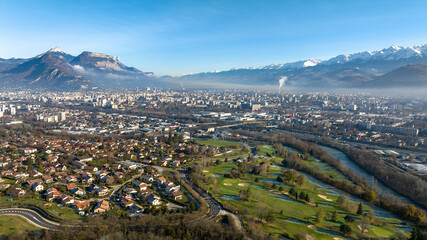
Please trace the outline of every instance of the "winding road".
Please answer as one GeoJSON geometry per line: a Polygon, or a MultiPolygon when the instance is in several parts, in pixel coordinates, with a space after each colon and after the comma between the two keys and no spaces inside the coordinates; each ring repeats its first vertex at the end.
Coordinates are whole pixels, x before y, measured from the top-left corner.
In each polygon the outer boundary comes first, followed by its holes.
{"type": "Polygon", "coordinates": [[[10,208],[8,209],[1,209],[0,211],[0,215],[13,215],[20,216],[24,218],[30,222],[32,224],[40,228],[47,229],[56,229],[59,227],[59,223],[51,222],[53,221],[48,220],[40,215],[40,214],[33,210],[22,208],[10,208]]]}

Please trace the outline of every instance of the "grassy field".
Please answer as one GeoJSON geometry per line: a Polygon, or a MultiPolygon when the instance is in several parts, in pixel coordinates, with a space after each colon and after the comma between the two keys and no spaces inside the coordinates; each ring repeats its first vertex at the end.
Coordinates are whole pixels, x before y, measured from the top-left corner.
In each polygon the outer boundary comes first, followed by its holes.
{"type": "Polygon", "coordinates": [[[258,145],[257,147],[259,150],[257,154],[260,155],[266,155],[268,154],[273,155],[275,151],[275,150],[272,146],[268,145],[258,145]]]}
{"type": "Polygon", "coordinates": [[[196,142],[202,145],[204,145],[216,147],[224,147],[239,148],[241,145],[239,143],[226,141],[216,140],[196,140],[196,142]]]}
{"type": "MultiPolygon", "coordinates": [[[[298,192],[303,191],[308,194],[313,204],[309,204],[292,199],[286,195],[291,186],[282,183],[283,191],[276,189],[268,188],[263,181],[274,181],[282,171],[279,167],[273,166],[270,167],[267,174],[262,176],[256,176],[246,173],[242,179],[225,178],[222,174],[229,173],[232,168],[238,168],[237,164],[230,162],[225,162],[219,165],[206,168],[204,174],[207,176],[215,176],[216,180],[215,189],[216,198],[224,204],[245,213],[245,215],[250,216],[254,219],[258,219],[259,209],[264,208],[265,210],[272,211],[275,220],[270,223],[259,221],[257,223],[265,232],[274,233],[279,235],[285,233],[292,237],[299,232],[305,232],[311,235],[317,239],[331,239],[335,236],[339,236],[339,224],[345,223],[344,218],[347,215],[354,215],[355,210],[348,210],[340,207],[336,202],[338,196],[330,193],[326,190],[309,181],[302,186],[293,186],[298,192]],[[248,189],[249,185],[251,187],[252,195],[249,201],[238,201],[239,191],[248,189]],[[317,224],[314,220],[314,216],[321,207],[326,213],[325,221],[317,224]],[[333,211],[337,211],[337,222],[329,221],[333,211]],[[256,182],[255,179],[259,177],[260,181],[256,182]],[[325,195],[321,197],[318,195],[325,195]]],[[[388,238],[398,231],[394,224],[401,221],[397,219],[384,219],[376,218],[370,230],[367,234],[373,237],[384,238],[388,238]]],[[[264,145],[259,147],[258,155],[270,155],[274,159],[274,149],[270,146],[264,145]]],[[[356,216],[356,222],[350,224],[353,230],[354,238],[359,230],[358,225],[358,217],[356,216]]],[[[339,177],[339,174],[332,169],[321,166],[321,170],[339,177]]],[[[349,202],[350,206],[356,207],[358,203],[353,202],[349,202]]],[[[369,206],[364,206],[365,211],[370,210],[369,206]]],[[[257,161],[269,161],[264,158],[257,161]]],[[[305,161],[311,163],[311,161],[305,161]]]]}
{"type": "Polygon", "coordinates": [[[39,230],[38,228],[34,226],[29,223],[24,219],[18,216],[0,216],[0,231],[1,235],[5,236],[9,236],[11,234],[16,232],[17,231],[28,231],[39,230]]]}
{"type": "Polygon", "coordinates": [[[339,178],[337,179],[345,180],[349,182],[351,182],[350,180],[341,173],[335,169],[331,166],[325,163],[321,162],[319,161],[321,160],[316,160],[312,158],[309,160],[302,160],[302,162],[319,170],[334,178],[339,178]]]}

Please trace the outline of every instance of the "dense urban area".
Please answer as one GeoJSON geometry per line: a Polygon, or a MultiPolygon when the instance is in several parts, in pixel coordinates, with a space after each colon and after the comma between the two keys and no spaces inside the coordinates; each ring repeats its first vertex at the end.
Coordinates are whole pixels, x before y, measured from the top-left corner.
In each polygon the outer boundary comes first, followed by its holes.
{"type": "Polygon", "coordinates": [[[111,239],[132,238],[164,239],[335,239],[426,239],[427,179],[427,113],[425,97],[415,98],[376,96],[361,94],[293,93],[276,91],[214,90],[160,90],[147,88],[124,91],[40,92],[32,91],[4,91],[0,93],[0,184],[1,198],[0,223],[5,229],[4,235],[12,239],[39,237],[46,239],[100,238],[111,239]],[[18,217],[6,218],[1,215],[18,215],[24,217],[25,221],[18,217]]]}

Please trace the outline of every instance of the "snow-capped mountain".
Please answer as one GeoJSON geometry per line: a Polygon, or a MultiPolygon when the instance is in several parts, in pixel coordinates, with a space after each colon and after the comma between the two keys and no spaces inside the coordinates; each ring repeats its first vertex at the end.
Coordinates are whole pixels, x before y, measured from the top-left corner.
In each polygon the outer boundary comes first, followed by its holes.
{"type": "Polygon", "coordinates": [[[38,55],[34,58],[37,58],[47,53],[49,53],[58,57],[62,59],[67,62],[73,61],[72,60],[76,57],[64,51],[58,46],[55,47],[50,49],[46,52],[38,55]]]}
{"type": "Polygon", "coordinates": [[[404,59],[415,58],[422,58],[427,57],[427,45],[422,45],[414,46],[410,47],[394,46],[377,51],[365,51],[352,54],[343,54],[326,60],[314,59],[310,59],[288,63],[280,64],[273,64],[257,68],[259,69],[292,69],[310,67],[321,65],[343,64],[347,63],[356,62],[383,61],[392,61],[404,59]]]}
{"type": "Polygon", "coordinates": [[[3,76],[3,81],[11,83],[16,83],[22,85],[26,85],[30,87],[42,87],[49,86],[50,89],[80,89],[89,87],[91,84],[89,80],[82,76],[76,75],[72,67],[65,61],[63,57],[57,56],[51,52],[47,52],[37,56],[8,70],[2,72],[3,76]]]}
{"type": "Polygon", "coordinates": [[[340,55],[325,61],[323,61],[319,64],[331,65],[332,64],[340,64],[357,61],[361,62],[378,61],[392,61],[404,59],[415,58],[420,58],[427,57],[427,45],[422,45],[410,47],[393,46],[394,45],[390,47],[382,50],[376,51],[371,52],[367,51],[351,54],[340,55]]]}
{"type": "Polygon", "coordinates": [[[317,65],[322,62],[322,60],[316,59],[307,59],[309,60],[304,60],[290,63],[280,64],[273,64],[258,68],[261,69],[292,69],[308,67],[312,67],[317,65]]]}
{"type": "Polygon", "coordinates": [[[272,64],[267,66],[255,68],[247,68],[233,69],[226,71],[194,74],[182,76],[176,79],[180,82],[191,82],[191,86],[195,83],[222,85],[231,83],[235,85],[256,86],[279,86],[279,80],[286,76],[285,87],[310,89],[315,88],[329,89],[334,88],[353,88],[398,86],[400,84],[405,87],[410,86],[414,86],[418,79],[419,86],[424,86],[427,78],[422,75],[426,72],[420,69],[425,69],[427,62],[427,45],[419,45],[410,47],[394,46],[376,51],[367,51],[351,54],[343,54],[326,60],[310,59],[294,62],[282,64],[272,64]],[[402,67],[411,65],[412,64],[421,64],[416,67],[409,67],[401,69],[397,74],[386,74],[402,67]],[[411,79],[410,84],[405,84],[405,74],[411,75],[411,79]],[[388,84],[387,79],[393,75],[393,84],[388,84]]]}
{"type": "Polygon", "coordinates": [[[67,54],[67,53],[62,50],[59,46],[57,46],[55,47],[50,49],[47,51],[52,53],[54,53],[52,52],[67,54]]]}

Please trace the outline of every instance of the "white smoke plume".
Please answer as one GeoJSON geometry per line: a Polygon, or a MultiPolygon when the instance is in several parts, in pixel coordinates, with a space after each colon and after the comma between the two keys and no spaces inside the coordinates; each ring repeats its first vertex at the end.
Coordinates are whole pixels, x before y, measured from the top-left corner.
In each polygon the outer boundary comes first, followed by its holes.
{"type": "Polygon", "coordinates": [[[282,76],[279,80],[279,90],[284,86],[286,81],[287,81],[287,76],[282,76]]]}

